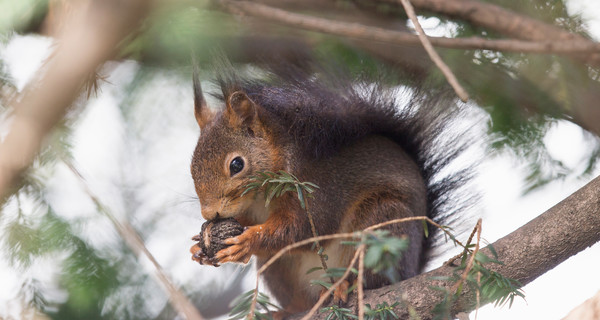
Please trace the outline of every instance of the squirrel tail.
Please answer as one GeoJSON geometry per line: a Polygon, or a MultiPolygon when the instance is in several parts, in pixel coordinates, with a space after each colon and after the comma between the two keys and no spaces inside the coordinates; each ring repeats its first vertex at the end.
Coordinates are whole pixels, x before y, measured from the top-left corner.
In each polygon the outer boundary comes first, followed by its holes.
{"type": "MultiPolygon", "coordinates": [[[[449,93],[430,89],[423,85],[408,87],[386,87],[383,80],[358,79],[333,67],[324,68],[324,64],[312,63],[311,70],[281,63],[264,64],[265,72],[258,77],[243,78],[226,62],[221,64],[219,82],[223,95],[221,99],[238,90],[242,90],[281,124],[309,157],[322,158],[334,153],[342,147],[370,134],[379,134],[394,140],[412,157],[419,167],[427,187],[428,216],[440,224],[449,224],[465,216],[457,213],[470,207],[476,201],[476,196],[472,196],[464,188],[472,175],[472,166],[460,169],[453,169],[455,161],[464,153],[473,140],[466,135],[467,130],[460,131],[455,125],[466,117],[466,107],[449,93]]],[[[430,236],[424,245],[429,246],[436,237],[430,236]]],[[[430,226],[430,235],[435,234],[436,229],[430,226]]]]}

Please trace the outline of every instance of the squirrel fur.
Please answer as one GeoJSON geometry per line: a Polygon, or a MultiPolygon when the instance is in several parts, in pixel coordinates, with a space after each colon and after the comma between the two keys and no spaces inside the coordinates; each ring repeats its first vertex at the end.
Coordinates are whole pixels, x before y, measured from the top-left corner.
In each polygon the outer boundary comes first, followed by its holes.
{"type": "MultiPolygon", "coordinates": [[[[241,196],[252,176],[258,172],[282,170],[319,186],[309,201],[309,209],[319,235],[357,231],[378,223],[411,216],[426,216],[441,222],[452,219],[453,193],[466,180],[464,171],[440,179],[439,174],[465,149],[463,144],[440,144],[440,138],[448,133],[448,128],[459,109],[444,96],[412,90],[409,101],[403,108],[397,98],[399,91],[366,81],[353,81],[348,77],[321,69],[311,72],[290,68],[275,68],[260,79],[242,79],[233,71],[224,71],[219,79],[224,107],[218,112],[208,108],[195,72],[194,77],[195,116],[201,132],[191,163],[191,171],[205,220],[233,217],[246,228],[242,234],[227,241],[231,246],[218,252],[216,258],[219,264],[229,262],[247,263],[251,256],[256,256],[259,267],[285,246],[313,236],[307,214],[293,193],[288,192],[265,206],[264,195],[253,191],[241,196]]],[[[294,313],[308,309],[318,300],[321,288],[309,282],[320,277],[319,272],[306,273],[309,269],[320,266],[319,256],[309,245],[286,254],[265,271],[264,280],[269,290],[287,313],[294,313]]],[[[425,237],[423,223],[416,221],[386,227],[394,236],[409,238],[409,247],[405,252],[396,270],[402,280],[421,273],[431,240],[425,237]]],[[[333,240],[320,243],[328,256],[327,267],[347,267],[354,253],[354,247],[333,240]]],[[[388,277],[371,272],[365,272],[364,288],[374,288],[389,284],[388,277]]],[[[198,252],[198,248],[192,247],[192,252],[198,252]]]]}

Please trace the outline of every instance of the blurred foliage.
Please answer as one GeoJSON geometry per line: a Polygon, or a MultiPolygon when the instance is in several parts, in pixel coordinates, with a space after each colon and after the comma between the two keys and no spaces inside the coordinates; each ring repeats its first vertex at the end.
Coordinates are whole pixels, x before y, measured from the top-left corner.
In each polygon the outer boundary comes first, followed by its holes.
{"type": "MultiPolygon", "coordinates": [[[[7,0],[0,0],[0,35],[5,35],[12,32],[25,32],[38,31],[48,10],[48,0],[21,0],[17,1],[7,0]]],[[[0,41],[6,41],[5,37],[0,36],[0,41]]]]}
{"type": "MultiPolygon", "coordinates": [[[[89,319],[112,318],[135,319],[169,319],[176,316],[157,284],[141,270],[135,256],[119,241],[115,247],[106,248],[90,242],[81,229],[96,222],[97,217],[76,221],[65,219],[51,205],[47,198],[46,183],[58,160],[72,157],[72,128],[80,117],[84,104],[77,104],[57,128],[31,170],[25,172],[13,196],[0,202],[0,238],[7,260],[24,278],[18,297],[55,319],[89,319]],[[27,272],[49,262],[48,271],[56,275],[56,289],[63,294],[51,293],[46,280],[31,275],[27,272]]],[[[188,77],[191,51],[203,67],[208,68],[216,52],[223,52],[241,69],[274,56],[299,62],[311,55],[325,57],[349,70],[352,75],[368,76],[378,80],[384,79],[391,85],[413,86],[423,84],[437,88],[446,88],[447,84],[440,72],[429,62],[414,62],[414,69],[407,71],[400,60],[406,48],[399,46],[386,46],[384,52],[372,43],[345,39],[230,15],[225,13],[208,0],[179,0],[160,3],[141,29],[124,44],[120,52],[121,58],[139,61],[139,68],[128,85],[119,107],[130,134],[145,143],[144,148],[151,144],[152,137],[133,127],[139,112],[133,105],[142,99],[149,79],[159,73],[173,72],[181,79],[188,77]],[[395,76],[384,78],[382,70],[395,76]],[[388,56],[391,51],[398,61],[388,56]]],[[[575,106],[595,107],[595,93],[599,93],[599,69],[559,56],[492,52],[484,50],[461,50],[439,49],[440,54],[472,96],[474,103],[486,113],[491,156],[502,151],[512,153],[527,167],[526,192],[558,179],[589,175],[596,169],[600,151],[598,137],[588,133],[589,153],[579,166],[569,167],[550,153],[544,140],[549,130],[559,121],[574,121],[575,106]]],[[[0,44],[5,44],[16,34],[40,33],[49,7],[48,0],[0,0],[0,44]]],[[[322,16],[332,15],[341,20],[357,13],[369,15],[373,23],[378,25],[390,21],[402,25],[407,18],[399,5],[388,1],[332,0],[334,12],[325,12],[318,7],[296,5],[289,9],[322,16]]],[[[581,17],[567,13],[564,0],[536,0],[532,1],[488,0],[490,2],[588,37],[581,17]]],[[[439,18],[439,27],[454,37],[479,36],[489,38],[501,38],[499,34],[471,24],[422,11],[423,16],[439,18]]],[[[0,122],[6,114],[6,102],[14,88],[0,55],[0,122]]],[[[118,185],[127,199],[128,211],[134,212],[147,200],[133,193],[137,187],[118,185]]],[[[150,235],[161,219],[155,215],[139,223],[141,235],[150,235]]],[[[387,242],[379,239],[368,255],[389,255],[391,264],[400,257],[378,249],[387,242]]],[[[199,305],[209,305],[196,287],[191,285],[185,288],[199,305]]],[[[405,244],[391,243],[399,249],[405,244]]]]}

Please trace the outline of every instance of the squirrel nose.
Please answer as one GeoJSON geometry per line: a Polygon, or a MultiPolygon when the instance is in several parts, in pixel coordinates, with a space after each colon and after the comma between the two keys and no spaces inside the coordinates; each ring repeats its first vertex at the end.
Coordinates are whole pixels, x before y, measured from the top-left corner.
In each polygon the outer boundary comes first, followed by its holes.
{"type": "Polygon", "coordinates": [[[204,219],[205,219],[208,221],[219,218],[220,213],[213,209],[208,206],[202,206],[201,211],[201,213],[204,219]]]}

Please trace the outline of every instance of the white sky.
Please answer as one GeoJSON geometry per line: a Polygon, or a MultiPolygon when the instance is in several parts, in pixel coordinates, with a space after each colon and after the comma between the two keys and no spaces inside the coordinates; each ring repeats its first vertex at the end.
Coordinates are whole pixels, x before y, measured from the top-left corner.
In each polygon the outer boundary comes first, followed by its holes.
{"type": "MultiPolygon", "coordinates": [[[[174,253],[172,247],[185,248],[190,245],[188,237],[198,231],[200,224],[197,204],[186,203],[186,197],[195,194],[187,169],[197,132],[192,118],[182,113],[179,127],[170,127],[156,134],[167,137],[148,137],[159,141],[150,152],[158,157],[142,168],[126,168],[122,170],[136,170],[150,185],[147,191],[150,211],[158,208],[166,202],[168,206],[175,207],[183,213],[167,220],[157,234],[175,233],[179,239],[166,242],[159,236],[150,238],[148,246],[162,264],[175,275],[194,274],[199,268],[191,262],[186,251],[174,253]],[[148,172],[155,173],[147,177],[148,172]]],[[[73,152],[81,169],[89,180],[91,186],[104,200],[116,198],[111,189],[116,175],[124,174],[110,169],[120,167],[129,146],[123,143],[123,120],[117,106],[120,96],[118,86],[127,84],[135,67],[132,63],[117,67],[122,76],[110,80],[114,85],[105,86],[99,97],[89,104],[75,136],[76,143],[73,152]]],[[[571,180],[555,183],[521,198],[524,167],[514,159],[504,156],[485,161],[478,179],[484,192],[483,206],[486,210],[484,221],[484,237],[491,242],[515,229],[552,206],[585,184],[587,181],[571,180]]],[[[600,244],[573,257],[524,288],[527,301],[517,300],[511,309],[486,307],[479,311],[478,319],[560,319],[576,306],[600,290],[600,275],[597,271],[600,263],[600,244]]],[[[6,61],[20,89],[25,84],[44,58],[50,41],[39,37],[15,38],[6,48],[0,48],[2,59],[6,61]]],[[[575,166],[588,151],[581,129],[567,122],[561,122],[549,133],[546,142],[550,151],[568,165],[575,166]]],[[[95,211],[89,202],[72,200],[85,197],[64,168],[59,168],[55,179],[51,181],[50,188],[57,210],[66,218],[95,211]]],[[[14,275],[0,255],[0,317],[12,309],[6,302],[13,297],[25,275],[14,275]]],[[[570,12],[580,12],[589,25],[596,39],[600,39],[600,1],[570,0],[569,7],[570,12]]],[[[191,85],[184,89],[176,89],[170,93],[166,90],[161,94],[163,101],[155,96],[147,97],[164,104],[189,104],[191,116],[191,85]]],[[[115,235],[94,235],[93,241],[110,244],[115,235]]],[[[107,200],[116,213],[126,204],[117,201],[107,200]]],[[[162,120],[150,114],[143,118],[150,123],[162,120]]],[[[209,271],[209,278],[218,278],[218,268],[209,271]]],[[[43,277],[47,268],[34,269],[35,274],[43,277]]],[[[157,84],[157,90],[168,82],[168,76],[157,84]]],[[[190,281],[189,277],[179,276],[176,280],[180,282],[190,281]]],[[[51,275],[45,275],[51,283],[51,275]]],[[[144,122],[149,127],[157,127],[144,122]]]]}

